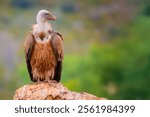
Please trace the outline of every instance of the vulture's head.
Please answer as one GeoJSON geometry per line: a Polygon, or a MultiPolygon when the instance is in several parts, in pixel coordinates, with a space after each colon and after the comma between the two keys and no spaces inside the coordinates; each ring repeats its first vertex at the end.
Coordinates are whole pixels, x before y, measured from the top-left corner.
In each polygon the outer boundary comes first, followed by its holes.
{"type": "Polygon", "coordinates": [[[40,10],[37,15],[37,23],[43,22],[47,22],[49,20],[56,20],[56,17],[50,12],[46,10],[40,10]]]}

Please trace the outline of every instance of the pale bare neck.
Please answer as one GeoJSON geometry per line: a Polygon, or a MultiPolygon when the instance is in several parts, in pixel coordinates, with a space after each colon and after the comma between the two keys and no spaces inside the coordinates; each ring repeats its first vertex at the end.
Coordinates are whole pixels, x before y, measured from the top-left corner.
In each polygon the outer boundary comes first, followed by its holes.
{"type": "Polygon", "coordinates": [[[44,21],[46,22],[37,22],[37,28],[38,32],[48,32],[46,31],[51,30],[51,24],[47,22],[49,21],[44,21]]]}
{"type": "Polygon", "coordinates": [[[40,15],[42,14],[38,14],[36,18],[37,24],[38,27],[42,29],[47,28],[51,28],[51,24],[49,23],[47,23],[49,22],[40,15]]]}

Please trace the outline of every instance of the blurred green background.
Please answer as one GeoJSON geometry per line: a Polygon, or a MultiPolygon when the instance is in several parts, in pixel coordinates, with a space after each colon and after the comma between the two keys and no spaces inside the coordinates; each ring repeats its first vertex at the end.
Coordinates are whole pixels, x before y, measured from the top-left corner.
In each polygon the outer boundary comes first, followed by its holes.
{"type": "Polygon", "coordinates": [[[64,58],[62,78],[61,82],[71,90],[81,92],[87,92],[100,97],[104,97],[110,99],[150,99],[150,22],[150,0],[0,0],[0,99],[12,99],[15,90],[23,85],[31,83],[27,70],[24,57],[23,46],[24,39],[29,31],[33,23],[36,23],[35,18],[39,9],[47,9],[57,16],[57,20],[52,22],[53,28],[60,32],[64,37],[65,58],[64,58]]]}

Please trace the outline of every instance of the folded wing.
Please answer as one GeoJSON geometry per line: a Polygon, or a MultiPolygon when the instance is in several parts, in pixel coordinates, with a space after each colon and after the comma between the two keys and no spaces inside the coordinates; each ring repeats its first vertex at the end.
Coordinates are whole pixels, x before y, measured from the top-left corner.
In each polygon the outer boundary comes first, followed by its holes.
{"type": "Polygon", "coordinates": [[[62,66],[62,61],[64,57],[63,43],[63,39],[61,35],[62,34],[60,34],[57,32],[52,32],[54,33],[52,37],[51,44],[55,55],[57,60],[57,64],[55,68],[54,79],[55,80],[58,82],[59,82],[61,78],[62,66]]]}
{"type": "Polygon", "coordinates": [[[33,78],[32,69],[30,62],[31,57],[34,47],[35,41],[34,36],[30,33],[29,33],[25,40],[24,45],[24,50],[25,56],[27,67],[30,77],[31,81],[35,82],[33,78]]]}

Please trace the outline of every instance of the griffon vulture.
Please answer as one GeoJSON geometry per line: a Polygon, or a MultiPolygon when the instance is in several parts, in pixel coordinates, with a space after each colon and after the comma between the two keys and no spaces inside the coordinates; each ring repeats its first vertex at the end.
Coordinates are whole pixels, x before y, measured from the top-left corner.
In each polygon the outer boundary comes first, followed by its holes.
{"type": "Polygon", "coordinates": [[[59,82],[61,78],[62,66],[62,62],[64,54],[63,49],[63,39],[61,34],[52,29],[51,24],[47,21],[52,20],[56,20],[56,18],[53,14],[46,10],[40,10],[37,15],[36,20],[37,22],[38,23],[33,25],[31,30],[25,40],[24,44],[24,48],[25,56],[27,67],[30,77],[31,81],[34,82],[44,81],[48,82],[55,81],[59,82]]]}

